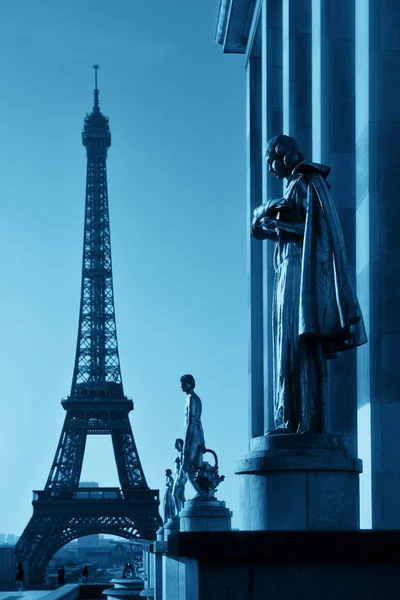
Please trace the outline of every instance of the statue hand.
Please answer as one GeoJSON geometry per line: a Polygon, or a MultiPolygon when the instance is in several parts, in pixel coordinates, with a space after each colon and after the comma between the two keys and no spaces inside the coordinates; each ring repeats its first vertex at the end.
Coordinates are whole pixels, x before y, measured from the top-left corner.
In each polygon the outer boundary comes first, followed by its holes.
{"type": "Polygon", "coordinates": [[[260,219],[258,218],[254,218],[251,227],[251,234],[255,239],[262,240],[264,239],[264,231],[262,227],[261,228],[260,219]]]}
{"type": "Polygon", "coordinates": [[[263,230],[267,232],[272,232],[276,230],[279,225],[277,220],[271,218],[265,217],[260,220],[260,225],[263,230]]]}
{"type": "Polygon", "coordinates": [[[254,238],[258,240],[273,239],[276,232],[278,226],[278,222],[276,220],[269,217],[264,217],[262,218],[257,218],[253,219],[251,230],[251,234],[254,238]]]}

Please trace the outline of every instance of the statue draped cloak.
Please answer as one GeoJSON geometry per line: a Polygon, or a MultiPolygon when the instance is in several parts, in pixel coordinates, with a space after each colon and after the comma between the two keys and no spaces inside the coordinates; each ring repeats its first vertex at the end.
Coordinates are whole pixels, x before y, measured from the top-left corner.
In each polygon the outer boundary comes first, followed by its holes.
{"type": "Polygon", "coordinates": [[[166,477],[166,489],[164,494],[163,503],[164,523],[166,523],[168,519],[174,517],[176,513],[175,503],[172,492],[173,484],[173,480],[172,476],[168,475],[166,477]]]}
{"type": "Polygon", "coordinates": [[[362,345],[367,342],[363,318],[350,276],[341,226],[336,208],[329,195],[326,178],[331,168],[320,164],[303,161],[296,166],[288,180],[284,198],[267,202],[264,208],[264,216],[277,219],[277,230],[270,236],[275,242],[275,253],[274,257],[275,279],[273,303],[274,409],[275,429],[285,428],[290,431],[323,431],[326,376],[326,360],[337,357],[342,351],[362,345]],[[296,234],[289,231],[285,223],[300,227],[296,234]]]}

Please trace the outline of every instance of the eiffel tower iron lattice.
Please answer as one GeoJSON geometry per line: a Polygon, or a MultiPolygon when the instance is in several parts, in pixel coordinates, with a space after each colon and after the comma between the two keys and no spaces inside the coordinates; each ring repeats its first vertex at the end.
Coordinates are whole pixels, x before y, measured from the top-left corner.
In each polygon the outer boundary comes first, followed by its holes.
{"type": "Polygon", "coordinates": [[[98,533],[119,535],[128,539],[140,538],[155,539],[155,532],[161,524],[159,513],[159,492],[148,487],[140,461],[129,419],[129,413],[133,408],[133,402],[124,395],[118,350],[114,303],[106,165],[107,152],[112,142],[108,120],[100,111],[97,83],[97,65],[94,65],[95,73],[94,105],[91,113],[85,117],[82,140],[87,152],[87,176],[81,297],[76,355],[70,396],[61,403],[67,413],[53,463],[44,490],[34,491],[33,515],[16,546],[16,559],[27,564],[30,584],[38,584],[42,581],[47,564],[56,551],[68,542],[78,537],[98,533]],[[120,485],[120,488],[80,488],[79,483],[84,455],[86,440],[88,434],[93,435],[107,434],[111,436],[120,485]]]}

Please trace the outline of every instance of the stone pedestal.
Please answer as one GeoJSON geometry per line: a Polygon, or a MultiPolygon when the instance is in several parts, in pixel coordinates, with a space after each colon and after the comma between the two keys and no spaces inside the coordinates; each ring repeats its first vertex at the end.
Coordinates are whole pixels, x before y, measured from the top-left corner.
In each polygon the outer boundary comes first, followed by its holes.
{"type": "Polygon", "coordinates": [[[115,578],[110,581],[114,584],[114,588],[110,588],[103,591],[102,593],[107,596],[107,598],[115,600],[129,600],[140,597],[140,593],[144,588],[144,580],[140,578],[115,578]]]}
{"type": "Polygon", "coordinates": [[[166,523],[164,523],[163,530],[163,538],[157,541],[167,541],[169,536],[169,535],[179,532],[180,528],[179,516],[175,516],[175,517],[168,519],[166,523]]]}
{"type": "Polygon", "coordinates": [[[242,530],[350,530],[359,528],[359,474],[362,470],[362,461],[350,455],[344,436],[328,434],[281,434],[283,435],[257,436],[250,441],[250,453],[237,464],[236,473],[241,476],[240,497],[243,523],[242,530]]]}
{"type": "Polygon", "coordinates": [[[231,522],[232,512],[227,509],[225,502],[214,499],[209,500],[190,500],[185,502],[184,507],[181,511],[179,516],[181,532],[210,531],[231,531],[231,522]]]}

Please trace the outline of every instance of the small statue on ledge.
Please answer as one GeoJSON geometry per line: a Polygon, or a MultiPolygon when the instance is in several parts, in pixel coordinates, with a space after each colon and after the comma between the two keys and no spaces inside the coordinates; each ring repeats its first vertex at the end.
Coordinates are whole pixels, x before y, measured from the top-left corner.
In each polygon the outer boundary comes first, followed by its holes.
{"type": "Polygon", "coordinates": [[[164,521],[163,519],[164,524],[169,520],[167,519],[173,518],[176,514],[176,509],[174,500],[172,492],[174,482],[172,476],[172,470],[167,468],[165,472],[166,478],[166,489],[164,494],[163,505],[164,521]]]}
{"type": "Polygon", "coordinates": [[[178,437],[175,441],[175,448],[178,452],[178,456],[176,458],[174,462],[175,466],[175,472],[174,483],[172,492],[175,504],[177,515],[183,507],[185,500],[185,486],[187,481],[187,477],[185,473],[182,468],[183,458],[183,452],[184,440],[178,437]]]}
{"type": "Polygon", "coordinates": [[[275,428],[267,434],[293,433],[321,433],[325,432],[327,359],[337,358],[342,351],[360,346],[367,341],[362,314],[350,277],[342,230],[337,210],[329,195],[327,179],[331,167],[305,160],[295,139],[285,135],[278,135],[267,143],[265,154],[271,173],[280,179],[288,179],[283,198],[270,200],[255,210],[251,235],[258,240],[270,239],[275,243],[274,263],[275,273],[272,319],[273,335],[273,387],[275,428]]]}
{"type": "Polygon", "coordinates": [[[205,445],[204,434],[201,422],[202,405],[199,396],[194,392],[195,384],[194,376],[187,374],[182,376],[180,380],[182,391],[186,393],[187,397],[185,407],[185,436],[183,448],[183,457],[182,470],[187,476],[195,489],[197,493],[193,500],[205,500],[215,498],[215,493],[219,484],[223,481],[225,477],[219,475],[219,471],[217,455],[214,451],[206,449],[205,445]],[[214,466],[203,460],[204,453],[210,453],[214,456],[215,462],[214,466]]]}

